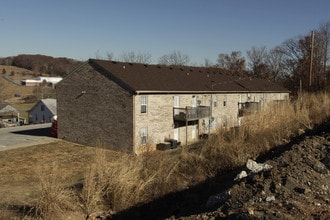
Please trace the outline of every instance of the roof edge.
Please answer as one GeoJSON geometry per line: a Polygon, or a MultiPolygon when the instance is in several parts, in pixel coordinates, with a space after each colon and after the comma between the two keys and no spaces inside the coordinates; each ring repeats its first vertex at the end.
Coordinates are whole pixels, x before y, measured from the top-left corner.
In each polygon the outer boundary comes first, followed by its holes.
{"type": "Polygon", "coordinates": [[[290,93],[290,91],[252,91],[248,90],[244,91],[159,91],[149,90],[151,91],[144,90],[146,91],[142,90],[140,92],[138,89],[135,93],[136,95],[143,94],[217,94],[240,93],[290,93]]]}
{"type": "Polygon", "coordinates": [[[101,65],[96,62],[98,60],[94,59],[89,59],[88,62],[93,68],[103,75],[104,75],[108,78],[109,78],[116,83],[125,90],[132,94],[135,94],[137,90],[130,86],[122,80],[117,77],[111,73],[111,72],[106,69],[101,65]]]}

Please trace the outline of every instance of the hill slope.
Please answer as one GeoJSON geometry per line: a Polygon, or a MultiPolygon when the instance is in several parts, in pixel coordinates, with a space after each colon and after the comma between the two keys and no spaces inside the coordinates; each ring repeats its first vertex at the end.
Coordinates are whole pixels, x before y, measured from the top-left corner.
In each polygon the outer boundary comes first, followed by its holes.
{"type": "MultiPolygon", "coordinates": [[[[263,158],[259,158],[258,161],[272,166],[271,170],[254,173],[248,172],[248,176],[239,180],[234,180],[235,176],[242,170],[237,170],[230,173],[226,173],[195,188],[187,189],[186,191],[173,194],[161,199],[139,207],[135,207],[111,217],[111,219],[179,219],[183,220],[226,219],[324,219],[330,219],[330,171],[330,120],[328,122],[307,134],[303,134],[296,138],[286,145],[277,147],[263,158]]],[[[246,167],[241,168],[248,171],[246,167]]]]}

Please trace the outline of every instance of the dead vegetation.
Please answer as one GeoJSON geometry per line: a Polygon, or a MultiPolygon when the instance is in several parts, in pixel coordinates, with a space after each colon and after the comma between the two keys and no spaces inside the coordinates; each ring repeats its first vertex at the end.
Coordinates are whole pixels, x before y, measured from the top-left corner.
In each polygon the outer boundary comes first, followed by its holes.
{"type": "MultiPolygon", "coordinates": [[[[1,174],[5,173],[1,182],[6,183],[8,192],[12,189],[8,184],[10,184],[10,178],[19,179],[14,185],[23,185],[23,180],[35,175],[29,170],[34,170],[34,173],[40,173],[40,168],[45,173],[37,178],[30,179],[40,188],[31,188],[30,198],[18,198],[18,200],[7,200],[2,206],[22,204],[34,207],[38,216],[44,219],[63,219],[71,214],[88,216],[93,213],[102,213],[109,216],[113,214],[137,205],[149,202],[173,192],[181,191],[204,181],[220,173],[237,168],[246,163],[247,159],[254,159],[280,144],[286,143],[294,136],[306,129],[310,129],[328,119],[330,115],[330,95],[325,93],[318,94],[304,94],[294,101],[274,105],[257,114],[245,118],[241,127],[224,131],[223,129],[208,139],[192,146],[183,146],[173,150],[162,152],[147,152],[139,156],[119,153],[100,148],[93,149],[81,146],[77,147],[70,146],[63,148],[64,143],[60,142],[49,147],[37,147],[27,148],[25,158],[21,154],[19,164],[24,164],[24,173],[15,162],[10,164],[5,162],[11,158],[15,161],[19,153],[14,151],[0,153],[0,163],[7,164],[0,169],[1,174]],[[29,162],[37,160],[37,164],[29,162]]],[[[2,185],[0,192],[5,193],[2,185]]]]}

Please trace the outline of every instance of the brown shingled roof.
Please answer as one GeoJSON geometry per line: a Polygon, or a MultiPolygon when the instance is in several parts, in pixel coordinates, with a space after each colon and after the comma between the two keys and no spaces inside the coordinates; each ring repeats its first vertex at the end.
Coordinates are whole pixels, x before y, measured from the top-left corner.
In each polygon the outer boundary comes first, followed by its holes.
{"type": "Polygon", "coordinates": [[[223,92],[289,92],[286,89],[278,85],[262,79],[242,79],[238,77],[223,74],[220,69],[214,68],[192,67],[183,67],[129,63],[90,59],[89,64],[94,68],[103,74],[116,82],[126,89],[133,93],[200,93],[223,92]]]}

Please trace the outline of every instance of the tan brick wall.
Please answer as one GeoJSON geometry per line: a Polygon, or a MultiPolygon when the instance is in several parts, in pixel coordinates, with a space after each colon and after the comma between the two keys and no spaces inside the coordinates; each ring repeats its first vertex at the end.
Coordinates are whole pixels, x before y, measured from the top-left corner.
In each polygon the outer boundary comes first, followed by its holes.
{"type": "MultiPolygon", "coordinates": [[[[214,120],[211,125],[211,132],[214,132],[224,126],[230,127],[239,125],[238,110],[238,103],[250,101],[261,102],[266,104],[274,100],[288,99],[288,93],[245,93],[239,94],[213,94],[212,96],[209,94],[194,94],[184,95],[180,94],[176,95],[147,95],[147,113],[141,113],[141,95],[134,96],[134,110],[135,114],[134,123],[134,146],[137,152],[139,152],[141,145],[141,128],[147,128],[148,132],[147,145],[154,149],[156,144],[164,142],[167,138],[170,139],[174,138],[174,123],[173,118],[174,96],[179,96],[179,107],[182,108],[193,105],[193,99],[197,100],[195,104],[199,103],[204,106],[210,106],[210,101],[212,98],[212,116],[214,120]]],[[[188,144],[198,140],[198,135],[204,133],[208,133],[209,123],[209,118],[203,118],[205,119],[200,119],[198,125],[190,125],[177,128],[179,136],[178,140],[182,145],[186,144],[186,134],[188,144]]]]}

